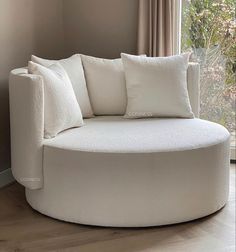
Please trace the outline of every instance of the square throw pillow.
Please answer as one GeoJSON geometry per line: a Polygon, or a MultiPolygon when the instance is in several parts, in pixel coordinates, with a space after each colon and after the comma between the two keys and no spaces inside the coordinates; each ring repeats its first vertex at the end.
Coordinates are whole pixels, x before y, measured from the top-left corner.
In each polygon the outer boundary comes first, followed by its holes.
{"type": "Polygon", "coordinates": [[[69,77],[71,82],[78,102],[81,109],[82,114],[84,118],[89,118],[94,116],[93,113],[91,106],[87,88],[82,64],[80,54],[76,54],[68,58],[59,60],[49,60],[37,57],[37,56],[32,55],[30,60],[46,67],[56,63],[60,63],[61,65],[67,73],[69,77]]]}
{"type": "Polygon", "coordinates": [[[155,117],[172,117],[193,118],[194,116],[191,107],[187,87],[187,71],[189,54],[185,54],[166,57],[145,57],[130,55],[122,53],[121,55],[124,66],[125,72],[127,92],[128,100],[125,117],[128,118],[155,117]]]}
{"type": "Polygon", "coordinates": [[[124,115],[126,109],[127,101],[125,75],[122,60],[120,59],[106,59],[83,55],[81,55],[83,65],[85,74],[86,81],[93,110],[95,115],[124,115]]]}
{"type": "Polygon", "coordinates": [[[64,130],[74,127],[78,127],[83,125],[83,120],[80,108],[75,96],[73,88],[69,78],[67,74],[63,68],[59,63],[53,64],[48,67],[45,67],[31,61],[28,64],[28,69],[29,73],[42,76],[44,84],[44,138],[50,138],[55,137],[58,133],[64,130]]]}

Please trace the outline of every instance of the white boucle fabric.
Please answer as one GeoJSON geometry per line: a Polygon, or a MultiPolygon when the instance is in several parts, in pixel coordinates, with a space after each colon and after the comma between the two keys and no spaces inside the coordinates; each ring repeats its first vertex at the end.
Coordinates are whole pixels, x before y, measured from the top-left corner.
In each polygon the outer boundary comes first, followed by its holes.
{"type": "Polygon", "coordinates": [[[188,54],[176,55],[168,57],[144,57],[126,54],[122,53],[121,55],[125,71],[126,82],[128,101],[125,117],[128,118],[157,117],[174,117],[193,118],[193,114],[190,103],[187,87],[188,54]]]}
{"type": "Polygon", "coordinates": [[[50,146],[45,143],[43,150],[43,166],[44,186],[38,190],[32,190],[26,189],[26,199],[33,208],[46,215],[62,220],[83,224],[107,226],[132,227],[139,227],[171,224],[188,221],[208,215],[222,208],[227,201],[229,189],[229,133],[222,127],[212,123],[194,119],[153,121],[149,120],[137,122],[141,126],[134,132],[134,125],[117,118],[103,118],[88,123],[87,133],[84,130],[85,138],[81,137],[77,130],[73,130],[63,138],[63,133],[55,138],[59,140],[50,146]],[[190,137],[190,125],[194,136],[190,137]],[[156,152],[144,153],[148,150],[155,150],[156,152]],[[183,147],[189,150],[180,151],[183,147]],[[165,148],[168,151],[158,152],[165,148]],[[127,153],[116,153],[121,150],[127,153]],[[64,141],[66,136],[69,142],[64,141]],[[177,151],[171,151],[175,147],[177,151]],[[133,151],[137,153],[128,153],[133,151]]]}
{"type": "Polygon", "coordinates": [[[229,137],[229,133],[224,127],[212,122],[199,119],[165,119],[153,118],[133,120],[125,119],[120,116],[103,116],[85,120],[85,126],[81,128],[68,130],[68,131],[60,133],[56,138],[44,142],[44,145],[64,149],[92,152],[125,153],[142,153],[179,151],[195,149],[210,146],[224,141],[229,137]]]}
{"type": "Polygon", "coordinates": [[[11,148],[11,169],[15,178],[19,183],[28,188],[35,189],[41,188],[43,185],[43,148],[44,126],[44,85],[42,76],[29,74],[26,68],[12,70],[9,77],[9,88],[10,110],[11,148]]]}
{"type": "Polygon", "coordinates": [[[195,117],[199,117],[200,109],[200,67],[198,63],[194,62],[189,62],[187,72],[187,85],[188,91],[191,107],[195,117]]]}
{"type": "Polygon", "coordinates": [[[45,67],[34,62],[30,61],[28,65],[28,69],[30,74],[38,75],[42,77],[44,86],[44,138],[50,138],[55,137],[58,133],[64,130],[74,127],[78,127],[83,125],[83,120],[80,108],[77,102],[73,89],[71,82],[67,74],[63,68],[59,63],[54,64],[48,67],[45,67]]]}
{"type": "Polygon", "coordinates": [[[81,109],[82,114],[84,118],[88,118],[93,117],[93,112],[91,106],[85,79],[84,74],[83,68],[80,55],[76,54],[68,58],[59,60],[51,60],[40,58],[36,56],[32,55],[31,60],[36,63],[40,64],[46,67],[47,67],[55,63],[60,63],[67,73],[71,81],[76,97],[81,109]]]}
{"type": "Polygon", "coordinates": [[[93,110],[95,115],[124,115],[126,109],[127,101],[125,75],[122,60],[120,59],[106,59],[83,55],[81,55],[83,65],[85,73],[86,81],[93,110]]]}

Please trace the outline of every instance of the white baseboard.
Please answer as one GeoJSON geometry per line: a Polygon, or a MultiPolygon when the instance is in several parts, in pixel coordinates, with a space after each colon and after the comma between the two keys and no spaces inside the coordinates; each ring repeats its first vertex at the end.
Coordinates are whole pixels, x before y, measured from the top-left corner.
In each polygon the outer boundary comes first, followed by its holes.
{"type": "Polygon", "coordinates": [[[7,169],[3,171],[0,172],[0,188],[7,185],[8,184],[12,183],[14,181],[14,177],[13,176],[10,168],[8,169],[7,169]]]}

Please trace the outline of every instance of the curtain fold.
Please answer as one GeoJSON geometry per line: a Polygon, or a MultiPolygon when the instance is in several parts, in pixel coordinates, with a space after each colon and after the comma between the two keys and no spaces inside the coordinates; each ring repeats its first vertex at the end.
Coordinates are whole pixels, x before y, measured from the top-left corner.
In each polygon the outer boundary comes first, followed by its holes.
{"type": "Polygon", "coordinates": [[[166,56],[173,55],[176,51],[176,26],[177,28],[176,22],[178,22],[176,19],[176,4],[177,0],[139,0],[139,10],[138,33],[138,42],[137,46],[138,50],[138,54],[145,54],[149,56],[166,56]]]}

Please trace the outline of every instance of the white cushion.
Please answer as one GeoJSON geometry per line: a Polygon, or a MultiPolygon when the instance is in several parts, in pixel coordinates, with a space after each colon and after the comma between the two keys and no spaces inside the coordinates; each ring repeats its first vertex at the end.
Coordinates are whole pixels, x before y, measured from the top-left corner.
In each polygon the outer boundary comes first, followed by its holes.
{"type": "Polygon", "coordinates": [[[83,125],[83,120],[79,105],[78,104],[69,78],[67,74],[63,68],[59,63],[54,64],[48,67],[45,67],[30,61],[28,67],[29,73],[42,76],[44,84],[44,137],[47,138],[55,137],[58,133],[69,128],[81,126],[83,125]]]}
{"type": "Polygon", "coordinates": [[[98,58],[89,56],[81,55],[82,61],[84,68],[86,80],[93,109],[95,115],[124,115],[126,108],[127,102],[126,87],[125,78],[122,60],[120,59],[112,59],[114,60],[98,58]]]}
{"type": "Polygon", "coordinates": [[[124,65],[126,80],[128,102],[125,116],[128,118],[151,117],[177,117],[192,118],[193,114],[190,103],[187,88],[187,78],[188,58],[188,54],[178,55],[167,57],[144,57],[125,54],[121,54],[124,65]]]}
{"type": "Polygon", "coordinates": [[[90,102],[86,85],[83,68],[80,55],[76,54],[68,58],[59,60],[49,60],[40,58],[33,55],[31,56],[31,60],[34,62],[47,67],[57,62],[59,62],[63,67],[67,73],[71,81],[75,94],[75,95],[80,106],[83,117],[88,118],[93,117],[93,113],[90,102]]]}

